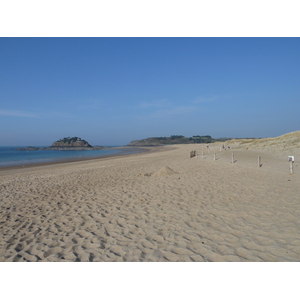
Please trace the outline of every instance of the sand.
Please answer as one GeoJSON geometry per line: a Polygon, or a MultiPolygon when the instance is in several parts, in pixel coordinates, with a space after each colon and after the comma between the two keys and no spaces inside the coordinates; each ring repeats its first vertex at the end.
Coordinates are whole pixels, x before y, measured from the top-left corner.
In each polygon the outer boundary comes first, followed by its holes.
{"type": "Polygon", "coordinates": [[[162,261],[181,262],[196,262],[219,261],[225,262],[300,261],[300,169],[296,159],[293,176],[289,174],[289,164],[285,153],[256,148],[247,150],[234,142],[228,150],[219,152],[220,144],[210,144],[210,151],[202,145],[182,145],[159,147],[152,152],[85,161],[0,171],[0,262],[40,261],[45,262],[76,262],[121,262],[125,261],[154,262],[162,261]],[[198,156],[191,159],[189,153],[196,149],[198,156]],[[257,155],[261,155],[262,167],[257,166],[257,155]],[[231,153],[234,153],[235,163],[231,163],[231,153]],[[204,159],[201,153],[204,148],[204,159]]]}

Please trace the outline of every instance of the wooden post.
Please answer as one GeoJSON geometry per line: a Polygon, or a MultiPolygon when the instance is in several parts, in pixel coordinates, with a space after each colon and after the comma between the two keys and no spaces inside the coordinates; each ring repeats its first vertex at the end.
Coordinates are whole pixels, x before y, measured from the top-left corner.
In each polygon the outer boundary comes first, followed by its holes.
{"type": "Polygon", "coordinates": [[[258,167],[261,167],[261,159],[259,155],[258,158],[258,167]]]}
{"type": "Polygon", "coordinates": [[[293,175],[294,174],[293,165],[293,161],[292,160],[288,161],[290,162],[289,168],[290,172],[290,175],[293,175]]]}
{"type": "Polygon", "coordinates": [[[232,153],[232,154],[231,157],[232,155],[231,163],[234,163],[234,153],[232,153]]]}
{"type": "Polygon", "coordinates": [[[203,149],[202,147],[202,160],[204,158],[204,154],[203,149]]]}
{"type": "Polygon", "coordinates": [[[216,159],[216,152],[214,150],[214,162],[216,159]]]}
{"type": "Polygon", "coordinates": [[[190,152],[190,158],[192,158],[196,156],[196,150],[194,150],[190,152]]]}

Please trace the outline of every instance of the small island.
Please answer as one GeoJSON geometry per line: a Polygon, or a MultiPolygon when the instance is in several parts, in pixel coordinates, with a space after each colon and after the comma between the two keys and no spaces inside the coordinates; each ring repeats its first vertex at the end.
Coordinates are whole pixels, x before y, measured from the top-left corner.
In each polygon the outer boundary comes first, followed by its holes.
{"type": "Polygon", "coordinates": [[[16,148],[16,150],[21,151],[27,151],[46,150],[50,150],[67,151],[71,151],[94,150],[101,150],[108,147],[98,146],[92,146],[86,141],[85,140],[78,137],[65,137],[65,138],[57,140],[58,141],[53,142],[51,146],[47,147],[40,148],[31,146],[24,148],[16,148]]]}
{"type": "Polygon", "coordinates": [[[105,147],[99,146],[92,146],[85,140],[78,137],[66,137],[64,138],[59,140],[55,142],[49,147],[45,148],[48,150],[100,150],[104,148],[105,147]]]}
{"type": "Polygon", "coordinates": [[[29,146],[25,148],[17,148],[14,150],[23,151],[33,151],[40,150],[40,148],[36,147],[29,146]]]}

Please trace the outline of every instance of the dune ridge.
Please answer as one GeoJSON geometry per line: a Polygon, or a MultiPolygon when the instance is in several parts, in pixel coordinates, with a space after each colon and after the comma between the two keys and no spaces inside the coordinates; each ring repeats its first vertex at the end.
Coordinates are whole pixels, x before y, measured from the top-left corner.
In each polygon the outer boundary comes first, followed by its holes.
{"type": "Polygon", "coordinates": [[[238,140],[234,139],[227,142],[228,143],[234,143],[236,146],[236,148],[240,148],[257,149],[270,151],[274,153],[280,153],[284,152],[285,153],[288,151],[292,151],[293,153],[300,154],[300,131],[296,131],[289,133],[285,134],[278,137],[271,138],[253,139],[242,139],[238,140]]]}

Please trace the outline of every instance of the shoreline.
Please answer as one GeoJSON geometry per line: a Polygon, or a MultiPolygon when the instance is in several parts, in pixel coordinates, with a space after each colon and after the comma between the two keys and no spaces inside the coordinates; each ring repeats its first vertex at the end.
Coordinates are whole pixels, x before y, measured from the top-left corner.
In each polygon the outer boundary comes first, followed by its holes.
{"type": "MultiPolygon", "coordinates": [[[[164,151],[166,146],[144,147],[134,147],[120,146],[113,149],[119,149],[124,150],[115,154],[110,154],[97,157],[93,157],[67,158],[63,158],[47,162],[28,163],[23,165],[0,166],[0,176],[4,176],[11,171],[20,171],[34,168],[54,166],[58,165],[71,164],[83,162],[95,161],[102,160],[106,160],[126,156],[140,155],[145,154],[151,152],[157,152],[164,151]],[[131,149],[133,148],[138,149],[141,151],[132,153],[126,151],[129,147],[131,149]]],[[[167,150],[171,150],[170,148],[167,150]]]]}

